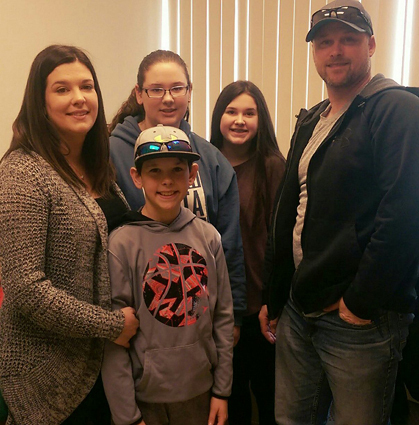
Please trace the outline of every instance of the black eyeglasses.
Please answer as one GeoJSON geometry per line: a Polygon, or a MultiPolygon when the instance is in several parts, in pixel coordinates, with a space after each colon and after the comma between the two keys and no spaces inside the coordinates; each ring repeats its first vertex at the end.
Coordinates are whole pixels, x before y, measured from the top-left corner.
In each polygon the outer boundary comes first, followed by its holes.
{"type": "Polygon", "coordinates": [[[189,88],[188,86],[175,86],[169,89],[165,89],[160,87],[147,88],[143,88],[144,92],[145,91],[149,98],[163,98],[168,91],[173,98],[184,96],[186,95],[189,88]]]}
{"type": "Polygon", "coordinates": [[[148,142],[141,145],[137,148],[136,155],[136,159],[143,155],[162,151],[163,146],[166,146],[167,150],[173,152],[192,152],[192,148],[188,142],[180,140],[172,140],[174,141],[160,142],[148,142]]]}
{"type": "Polygon", "coordinates": [[[313,14],[311,21],[311,29],[319,22],[324,19],[329,18],[333,18],[357,25],[364,29],[365,22],[373,35],[372,24],[370,20],[362,11],[355,7],[349,6],[343,6],[338,8],[328,9],[323,9],[318,11],[313,14]],[[359,20],[361,17],[362,21],[359,20]]]}

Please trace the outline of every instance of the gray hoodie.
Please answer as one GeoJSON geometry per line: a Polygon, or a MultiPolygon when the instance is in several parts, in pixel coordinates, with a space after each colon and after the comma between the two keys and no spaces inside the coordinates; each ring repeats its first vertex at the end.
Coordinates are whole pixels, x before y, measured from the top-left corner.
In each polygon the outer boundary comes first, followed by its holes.
{"type": "Polygon", "coordinates": [[[136,401],[163,403],[186,401],[209,390],[217,396],[226,397],[230,395],[232,378],[233,329],[234,323],[231,290],[220,236],[213,226],[199,219],[189,210],[182,207],[180,215],[169,225],[153,221],[139,221],[130,223],[111,232],[109,243],[109,261],[112,291],[113,309],[119,309],[129,305],[136,309],[140,324],[139,331],[130,342],[131,346],[129,350],[110,342],[106,346],[102,374],[106,393],[115,425],[131,424],[140,419],[141,414],[136,401]]]}

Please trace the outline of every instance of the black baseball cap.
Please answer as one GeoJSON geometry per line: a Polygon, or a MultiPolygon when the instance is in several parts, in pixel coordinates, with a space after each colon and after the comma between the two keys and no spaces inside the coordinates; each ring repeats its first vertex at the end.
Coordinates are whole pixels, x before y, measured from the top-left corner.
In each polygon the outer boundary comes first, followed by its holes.
{"type": "Polygon", "coordinates": [[[370,35],[373,34],[372,22],[368,13],[360,2],[355,0],[335,0],[321,8],[312,15],[311,23],[311,27],[306,37],[306,41],[308,42],[313,40],[318,30],[326,24],[330,22],[340,22],[349,26],[357,31],[366,33],[370,35]]]}

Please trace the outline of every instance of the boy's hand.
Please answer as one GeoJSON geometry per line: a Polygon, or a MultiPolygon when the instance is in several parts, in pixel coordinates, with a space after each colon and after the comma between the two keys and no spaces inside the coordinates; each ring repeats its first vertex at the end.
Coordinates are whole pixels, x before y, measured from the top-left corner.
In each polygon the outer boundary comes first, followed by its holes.
{"type": "Polygon", "coordinates": [[[228,417],[228,404],[227,400],[219,399],[215,397],[211,397],[210,412],[208,421],[208,425],[225,425],[228,417]]]}
{"type": "Polygon", "coordinates": [[[118,337],[114,342],[115,343],[122,346],[126,348],[130,347],[129,341],[136,333],[139,326],[139,322],[135,315],[135,310],[131,307],[125,307],[121,309],[125,317],[124,327],[121,333],[118,337]]]}

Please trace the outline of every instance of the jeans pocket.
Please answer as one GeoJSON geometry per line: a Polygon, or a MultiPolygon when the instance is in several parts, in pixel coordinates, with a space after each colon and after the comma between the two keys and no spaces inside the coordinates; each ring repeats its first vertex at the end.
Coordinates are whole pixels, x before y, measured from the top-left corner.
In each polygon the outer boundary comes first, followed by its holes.
{"type": "MultiPolygon", "coordinates": [[[[353,324],[346,321],[340,317],[338,309],[332,313],[335,313],[337,321],[344,327],[349,329],[368,330],[372,329],[377,328],[377,322],[373,321],[370,322],[372,323],[364,324],[353,324]]],[[[378,323],[382,323],[381,317],[378,323]]]]}
{"type": "Polygon", "coordinates": [[[406,345],[407,339],[409,332],[409,325],[412,323],[414,316],[413,314],[406,314],[394,313],[395,318],[394,321],[397,326],[397,330],[399,337],[399,344],[398,349],[401,353],[402,351],[406,345]]]}

